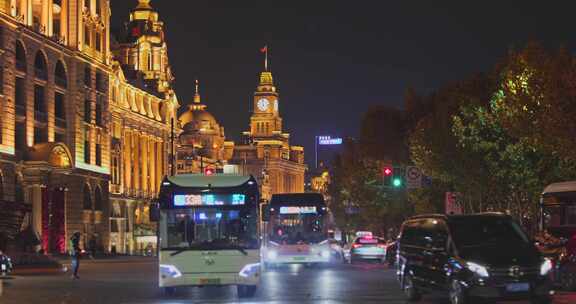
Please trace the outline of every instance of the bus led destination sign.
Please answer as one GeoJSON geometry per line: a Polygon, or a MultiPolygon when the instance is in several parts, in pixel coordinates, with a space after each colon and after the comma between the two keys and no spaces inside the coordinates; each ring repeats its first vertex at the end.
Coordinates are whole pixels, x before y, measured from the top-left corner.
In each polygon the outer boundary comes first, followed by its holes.
{"type": "Polygon", "coordinates": [[[313,214],[317,213],[317,210],[315,206],[282,206],[284,207],[280,207],[280,214],[313,214]]]}
{"type": "Polygon", "coordinates": [[[220,195],[222,194],[175,194],[173,201],[175,207],[207,206],[241,205],[245,204],[245,194],[220,195]]]}
{"type": "Polygon", "coordinates": [[[339,145],[343,143],[343,139],[341,138],[333,138],[330,136],[319,136],[318,139],[318,144],[321,145],[339,145]]]}

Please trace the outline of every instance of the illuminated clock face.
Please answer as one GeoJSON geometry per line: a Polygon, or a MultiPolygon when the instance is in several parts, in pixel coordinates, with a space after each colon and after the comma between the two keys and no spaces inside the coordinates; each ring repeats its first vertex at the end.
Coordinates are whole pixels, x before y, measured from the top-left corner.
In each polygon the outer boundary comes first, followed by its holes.
{"type": "Polygon", "coordinates": [[[268,99],[264,98],[263,98],[259,100],[258,99],[257,106],[260,111],[265,111],[267,110],[269,106],[269,102],[268,99]]]}

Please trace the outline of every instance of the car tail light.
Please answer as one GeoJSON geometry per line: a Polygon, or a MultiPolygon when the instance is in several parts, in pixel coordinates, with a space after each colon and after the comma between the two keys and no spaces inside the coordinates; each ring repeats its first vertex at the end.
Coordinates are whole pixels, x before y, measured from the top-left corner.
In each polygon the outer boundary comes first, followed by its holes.
{"type": "Polygon", "coordinates": [[[353,247],[354,248],[358,248],[362,246],[361,244],[353,244],[352,248],[353,247]]]}

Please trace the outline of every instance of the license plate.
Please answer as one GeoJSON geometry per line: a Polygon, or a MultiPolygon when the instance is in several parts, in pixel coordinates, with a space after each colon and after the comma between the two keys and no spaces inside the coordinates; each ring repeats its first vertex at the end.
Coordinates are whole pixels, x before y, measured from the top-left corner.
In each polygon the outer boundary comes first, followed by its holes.
{"type": "Polygon", "coordinates": [[[209,285],[219,285],[221,281],[220,280],[219,278],[203,278],[199,279],[199,281],[200,284],[209,285]]]}
{"type": "Polygon", "coordinates": [[[530,287],[530,284],[528,283],[512,283],[506,285],[506,290],[509,292],[520,292],[529,291],[530,287]]]}
{"type": "Polygon", "coordinates": [[[293,260],[296,261],[301,261],[305,260],[305,257],[294,257],[293,260]]]}

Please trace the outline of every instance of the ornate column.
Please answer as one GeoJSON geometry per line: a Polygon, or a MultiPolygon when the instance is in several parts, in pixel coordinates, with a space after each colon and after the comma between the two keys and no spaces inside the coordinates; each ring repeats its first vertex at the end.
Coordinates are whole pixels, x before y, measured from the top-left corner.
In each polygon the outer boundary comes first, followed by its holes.
{"type": "Polygon", "coordinates": [[[141,188],[144,193],[147,193],[149,189],[148,188],[148,166],[149,162],[148,157],[149,153],[148,152],[148,136],[144,134],[143,134],[141,138],[141,169],[142,167],[141,174],[141,188]]]}
{"type": "Polygon", "coordinates": [[[34,184],[26,188],[28,193],[29,198],[32,203],[32,226],[34,231],[41,241],[42,237],[42,198],[42,190],[43,186],[39,184],[34,184]]]}
{"type": "Polygon", "coordinates": [[[17,16],[16,11],[17,13],[17,7],[18,5],[17,0],[10,0],[10,8],[9,12],[11,16],[17,16]]]}
{"type": "Polygon", "coordinates": [[[132,137],[131,131],[125,127],[122,142],[122,146],[123,154],[121,163],[123,167],[124,174],[123,183],[124,193],[133,188],[131,180],[131,171],[132,161],[131,157],[132,151],[132,140],[131,135],[132,137]]]}
{"type": "Polygon", "coordinates": [[[48,3],[49,5],[49,0],[41,0],[41,5],[40,24],[44,30],[44,34],[48,35],[48,30],[49,24],[48,26],[49,20],[49,15],[48,17],[49,12],[48,3]]]}
{"type": "Polygon", "coordinates": [[[141,159],[140,152],[141,154],[140,147],[140,132],[136,131],[134,132],[133,133],[133,148],[134,150],[133,157],[132,161],[134,166],[134,174],[133,179],[134,183],[133,186],[134,188],[137,192],[141,190],[140,177],[141,159]]]}
{"type": "Polygon", "coordinates": [[[62,4],[60,18],[60,35],[64,40],[66,45],[70,46],[68,36],[68,23],[69,15],[68,17],[69,7],[69,0],[62,0],[62,4]]]}
{"type": "Polygon", "coordinates": [[[157,188],[158,186],[156,182],[157,178],[156,177],[156,150],[155,139],[152,137],[150,137],[149,145],[150,165],[150,191],[155,197],[158,190],[157,188]]]}
{"type": "Polygon", "coordinates": [[[18,13],[23,16],[23,22],[26,24],[28,24],[28,14],[27,5],[29,0],[18,0],[18,13]]]}
{"type": "Polygon", "coordinates": [[[162,169],[162,143],[161,139],[155,142],[155,148],[156,156],[155,154],[156,160],[156,183],[157,187],[159,187],[161,183],[164,176],[164,173],[162,169]]]}
{"type": "Polygon", "coordinates": [[[42,0],[41,24],[43,26],[44,30],[44,34],[48,36],[52,36],[52,23],[53,15],[52,17],[53,11],[53,1],[51,0],[42,0]]]}

